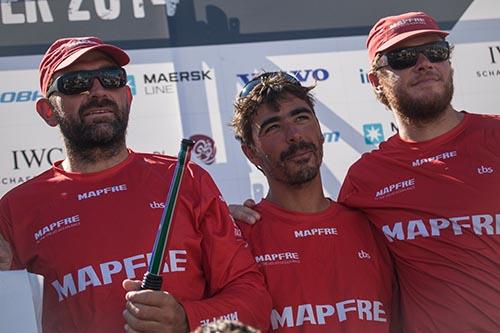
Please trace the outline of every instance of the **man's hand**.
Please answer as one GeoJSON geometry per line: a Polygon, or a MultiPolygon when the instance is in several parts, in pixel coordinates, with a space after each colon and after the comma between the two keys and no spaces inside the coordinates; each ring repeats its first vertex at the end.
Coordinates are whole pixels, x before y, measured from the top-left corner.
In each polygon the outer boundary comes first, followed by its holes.
{"type": "Polygon", "coordinates": [[[8,242],[3,238],[1,234],[0,235],[0,270],[9,270],[11,267],[13,254],[10,246],[8,242]]]}
{"type": "Polygon", "coordinates": [[[234,219],[242,221],[249,224],[255,224],[261,217],[259,213],[252,209],[256,204],[252,199],[246,199],[243,205],[239,205],[233,204],[228,205],[229,209],[231,215],[234,219]]]}
{"type": "Polygon", "coordinates": [[[126,279],[122,282],[123,287],[127,292],[125,297],[127,301],[126,305],[126,309],[123,313],[126,323],[125,328],[125,332],[130,333],[142,332],[175,333],[184,333],[188,332],[188,327],[187,318],[183,308],[175,299],[173,296],[166,292],[140,289],[141,281],[134,281],[126,279]]]}

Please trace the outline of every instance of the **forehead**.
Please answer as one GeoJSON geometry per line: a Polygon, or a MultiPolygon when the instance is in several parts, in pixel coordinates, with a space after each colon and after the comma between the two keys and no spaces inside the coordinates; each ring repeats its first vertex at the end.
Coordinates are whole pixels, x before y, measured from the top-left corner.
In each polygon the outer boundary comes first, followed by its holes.
{"type": "Polygon", "coordinates": [[[431,43],[437,41],[443,40],[443,39],[440,35],[436,34],[424,34],[426,35],[421,35],[409,38],[397,44],[389,49],[388,51],[401,48],[406,47],[416,46],[431,43]]]}
{"type": "Polygon", "coordinates": [[[253,123],[258,124],[270,117],[281,116],[285,116],[293,110],[305,108],[312,111],[310,107],[307,102],[289,93],[285,93],[281,98],[277,100],[277,108],[267,103],[260,105],[257,109],[255,115],[253,119],[253,123]]]}

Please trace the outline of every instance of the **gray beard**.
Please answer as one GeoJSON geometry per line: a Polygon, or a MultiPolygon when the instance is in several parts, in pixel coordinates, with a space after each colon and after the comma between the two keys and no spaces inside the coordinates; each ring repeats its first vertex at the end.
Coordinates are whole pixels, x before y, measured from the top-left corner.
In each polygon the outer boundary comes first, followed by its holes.
{"type": "MultiPolygon", "coordinates": [[[[60,125],[60,129],[64,139],[68,157],[75,160],[86,163],[94,163],[100,160],[110,158],[117,155],[125,145],[126,128],[114,124],[113,127],[112,134],[108,135],[100,135],[99,131],[94,128],[88,128],[96,126],[88,126],[80,132],[84,134],[78,139],[71,135],[60,125]]],[[[78,131],[71,133],[73,134],[78,133],[78,131]]]]}
{"type": "MultiPolygon", "coordinates": [[[[68,157],[86,163],[91,163],[117,155],[125,145],[126,130],[128,125],[128,114],[125,110],[119,111],[118,107],[115,103],[113,106],[119,116],[112,121],[100,122],[95,122],[88,124],[65,118],[56,112],[56,116],[58,119],[60,131],[64,139],[68,157]]],[[[80,110],[80,114],[84,110],[80,110]]]]}

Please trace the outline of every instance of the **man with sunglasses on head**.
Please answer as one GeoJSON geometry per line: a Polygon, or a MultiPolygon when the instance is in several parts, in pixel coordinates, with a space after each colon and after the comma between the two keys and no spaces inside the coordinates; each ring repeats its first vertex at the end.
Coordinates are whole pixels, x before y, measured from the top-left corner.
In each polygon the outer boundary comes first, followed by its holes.
{"type": "Polygon", "coordinates": [[[234,318],[264,330],[268,327],[271,302],[264,280],[237,229],[218,190],[207,172],[191,162],[187,167],[177,202],[176,212],[162,269],[164,291],[140,290],[140,278],[144,275],[161,217],[163,205],[175,167],[176,159],[172,157],[134,152],[126,147],[125,136],[132,98],[124,67],[130,59],[124,51],[95,37],[62,38],[54,42],[43,57],[40,66],[40,85],[43,98],[36,102],[36,110],[49,126],[59,126],[64,140],[67,157],[42,174],[10,191],[0,200],[0,270],[24,268],[44,276],[43,328],[45,332],[183,332],[220,317],[234,318]]]}
{"type": "Polygon", "coordinates": [[[253,225],[240,222],[240,227],[265,277],[273,302],[271,322],[273,332],[389,332],[393,319],[392,298],[395,279],[389,255],[385,248],[372,232],[369,222],[360,213],[341,206],[324,195],[320,172],[323,155],[324,138],[314,111],[314,101],[310,91],[313,87],[304,87],[294,78],[286,73],[273,72],[261,74],[245,85],[236,101],[232,125],[246,157],[266,176],[269,186],[269,193],[255,208],[264,221],[253,225]]]}
{"type": "Polygon", "coordinates": [[[394,115],[399,132],[380,145],[379,149],[363,155],[349,170],[339,195],[339,201],[348,206],[361,209],[376,227],[385,234],[386,242],[394,258],[401,289],[401,308],[406,332],[498,332],[500,327],[500,195],[500,116],[481,115],[455,110],[450,103],[453,95],[453,71],[450,61],[450,47],[444,39],[448,34],[440,29],[434,19],[422,12],[412,12],[379,20],[371,30],[367,42],[371,69],[369,78],[377,97],[394,115]]]}

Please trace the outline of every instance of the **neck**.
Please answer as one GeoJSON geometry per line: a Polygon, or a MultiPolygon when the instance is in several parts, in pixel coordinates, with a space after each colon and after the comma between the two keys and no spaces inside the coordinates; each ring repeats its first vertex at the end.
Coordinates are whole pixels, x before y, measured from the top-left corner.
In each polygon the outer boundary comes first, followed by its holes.
{"type": "Polygon", "coordinates": [[[282,182],[274,180],[269,180],[269,192],[266,199],[276,204],[285,209],[297,212],[308,213],[315,213],[320,212],[326,209],[330,206],[331,202],[324,194],[320,174],[311,181],[305,184],[295,186],[291,186],[282,182]]]}
{"type": "Polygon", "coordinates": [[[69,172],[88,173],[99,172],[113,167],[124,161],[128,156],[129,152],[126,148],[125,144],[113,150],[96,148],[87,150],[84,152],[80,151],[78,152],[72,151],[67,145],[67,158],[62,162],[61,166],[65,171],[69,172]]]}
{"type": "Polygon", "coordinates": [[[449,106],[444,112],[434,119],[426,121],[416,121],[404,117],[398,112],[393,112],[398,125],[399,135],[404,141],[413,142],[421,142],[433,139],[449,131],[458,125],[462,120],[464,116],[463,113],[458,112],[449,106]]]}

